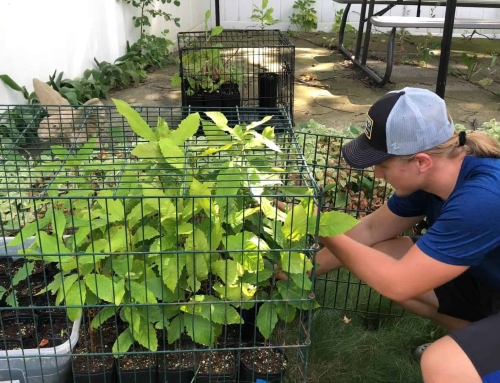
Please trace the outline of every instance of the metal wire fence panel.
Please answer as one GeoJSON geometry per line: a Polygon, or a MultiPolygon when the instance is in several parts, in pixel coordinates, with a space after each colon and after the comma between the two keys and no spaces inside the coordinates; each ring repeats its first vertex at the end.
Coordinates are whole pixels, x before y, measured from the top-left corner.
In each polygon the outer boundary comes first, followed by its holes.
{"type": "MultiPolygon", "coordinates": [[[[305,381],[311,312],[317,306],[308,273],[313,267],[319,216],[313,213],[321,194],[303,157],[286,108],[228,108],[220,112],[195,112],[185,107],[133,107],[116,99],[114,107],[41,106],[49,117],[34,118],[27,126],[17,126],[18,138],[0,143],[0,205],[1,209],[0,276],[1,312],[0,379],[35,382],[88,381],[183,381],[253,382],[259,378],[269,381],[305,381]],[[273,203],[275,199],[298,201],[293,209],[278,210],[273,203]],[[287,280],[276,280],[275,266],[286,273],[287,280]],[[27,133],[36,137],[26,142],[27,133]]],[[[0,105],[0,114],[8,116],[14,107],[0,105]]],[[[24,108],[16,105],[16,113],[22,115],[24,108]]]]}
{"type": "Polygon", "coordinates": [[[295,69],[295,48],[284,32],[277,30],[224,30],[219,34],[213,35],[209,32],[182,32],[178,34],[180,65],[179,77],[172,83],[181,86],[182,94],[182,105],[205,106],[215,108],[227,106],[244,106],[270,108],[282,107],[288,105],[293,122],[294,73],[295,69]]]}
{"type": "MultiPolygon", "coordinates": [[[[391,187],[385,181],[375,178],[373,169],[359,170],[350,168],[342,157],[341,152],[344,145],[357,135],[351,135],[323,134],[315,134],[305,130],[296,132],[298,141],[307,163],[318,185],[324,188],[324,201],[321,206],[324,211],[337,210],[344,211],[359,219],[374,211],[387,201],[393,191],[391,187]]],[[[350,313],[358,312],[371,317],[398,316],[403,314],[403,310],[388,299],[382,296],[344,269],[339,269],[317,277],[315,288],[316,296],[322,308],[338,309],[350,313]]],[[[419,230],[418,226],[413,230],[419,230]]]]}

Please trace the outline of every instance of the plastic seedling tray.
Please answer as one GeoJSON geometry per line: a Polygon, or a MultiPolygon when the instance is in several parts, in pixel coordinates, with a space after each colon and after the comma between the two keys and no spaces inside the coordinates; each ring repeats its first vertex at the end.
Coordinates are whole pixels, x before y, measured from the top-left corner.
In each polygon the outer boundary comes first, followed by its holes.
{"type": "MultiPolygon", "coordinates": [[[[78,341],[81,316],[74,323],[68,340],[54,347],[38,348],[30,348],[0,351],[0,382],[19,383],[57,383],[70,381],[72,372],[71,355],[78,341]]],[[[2,237],[0,240],[0,257],[11,257],[15,259],[19,257],[18,250],[22,249],[22,245],[16,246],[6,246],[14,237],[2,237]]],[[[25,249],[33,242],[34,238],[29,238],[24,243],[25,249]]]]}

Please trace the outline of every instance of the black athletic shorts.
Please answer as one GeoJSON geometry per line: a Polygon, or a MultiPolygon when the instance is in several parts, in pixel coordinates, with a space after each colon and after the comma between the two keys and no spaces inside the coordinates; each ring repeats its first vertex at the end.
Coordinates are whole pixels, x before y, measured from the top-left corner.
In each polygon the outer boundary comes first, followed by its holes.
{"type": "MultiPolygon", "coordinates": [[[[449,336],[456,341],[472,362],[484,382],[493,383],[500,383],[500,291],[492,291],[481,286],[471,274],[466,271],[455,279],[435,289],[439,304],[438,312],[447,315],[472,322],[472,324],[462,329],[450,333],[449,336]]],[[[418,237],[411,237],[415,243],[418,237]]]]}

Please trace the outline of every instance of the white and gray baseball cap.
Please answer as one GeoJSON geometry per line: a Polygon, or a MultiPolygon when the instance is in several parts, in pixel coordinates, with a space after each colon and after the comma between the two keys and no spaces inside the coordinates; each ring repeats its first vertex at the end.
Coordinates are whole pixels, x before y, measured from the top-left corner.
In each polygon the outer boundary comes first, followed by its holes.
{"type": "Polygon", "coordinates": [[[392,157],[399,155],[412,155],[432,148],[449,140],[454,134],[454,124],[448,113],[444,100],[432,91],[419,88],[406,87],[400,90],[389,92],[375,102],[368,111],[364,133],[345,145],[342,150],[342,154],[346,162],[353,168],[363,169],[380,163],[392,157]]]}

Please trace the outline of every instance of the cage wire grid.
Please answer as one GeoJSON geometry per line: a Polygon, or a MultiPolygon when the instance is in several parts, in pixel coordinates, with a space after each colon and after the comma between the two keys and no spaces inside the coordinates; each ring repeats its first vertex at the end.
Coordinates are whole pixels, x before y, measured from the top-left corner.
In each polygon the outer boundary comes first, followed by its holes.
{"type": "MultiPolygon", "coordinates": [[[[195,376],[198,382],[214,380],[217,370],[208,368],[212,355],[219,366],[234,366],[234,371],[218,377],[219,381],[254,379],[243,367],[242,360],[252,364],[255,350],[278,353],[277,360],[286,360],[287,369],[274,377],[278,381],[304,381],[306,376],[311,312],[315,301],[304,275],[299,273],[286,281],[269,281],[275,261],[300,269],[314,251],[316,241],[309,235],[288,243],[276,234],[286,219],[293,228],[293,210],[286,218],[283,212],[269,210],[271,199],[305,200],[311,208],[320,198],[318,188],[306,164],[286,109],[231,108],[221,111],[244,125],[268,115],[274,117],[261,126],[274,126],[277,132],[274,141],[281,152],[257,145],[245,151],[236,146],[234,137],[223,133],[198,110],[203,121],[194,120],[196,135],[179,139],[180,145],[161,145],[154,142],[192,113],[191,107],[132,107],[158,135],[148,141],[138,137],[115,107],[81,107],[43,106],[34,114],[32,106],[26,106],[32,123],[20,127],[9,116],[22,114],[23,106],[0,106],[1,126],[13,122],[18,132],[1,144],[0,152],[3,253],[0,278],[3,287],[1,315],[2,329],[13,332],[0,349],[0,377],[13,380],[23,371],[25,381],[90,381],[92,368],[107,381],[186,379],[195,376]],[[51,137],[50,142],[37,143],[33,136],[41,132],[51,137]],[[266,313],[260,320],[256,310],[265,307],[266,313]],[[167,370],[164,358],[176,369],[167,370]],[[225,149],[207,153],[211,146],[225,149]],[[261,331],[272,332],[265,341],[261,331]],[[304,186],[313,193],[304,196],[304,186]],[[193,368],[184,368],[191,360],[193,368]],[[214,186],[222,182],[223,190],[214,186]]],[[[266,374],[266,362],[261,361],[261,376],[266,374]]]]}
{"type": "MultiPolygon", "coordinates": [[[[387,201],[394,190],[384,181],[375,178],[373,169],[359,170],[350,168],[341,155],[343,146],[355,136],[345,136],[314,133],[304,129],[295,132],[306,162],[320,188],[324,190],[322,205],[323,211],[339,210],[350,214],[359,219],[374,211],[387,201]]],[[[389,299],[382,296],[347,270],[341,268],[322,275],[316,276],[315,285],[315,292],[322,309],[332,309],[344,312],[348,315],[359,314],[368,319],[368,326],[377,326],[378,320],[385,317],[400,316],[404,315],[404,310],[389,299]]]]}
{"type": "Polygon", "coordinates": [[[182,105],[218,107],[230,106],[269,107],[274,108],[288,105],[293,126],[294,104],[295,47],[284,32],[277,30],[236,30],[223,30],[221,34],[211,37],[209,32],[182,32],[178,34],[180,83],[182,95],[182,105]]]}

